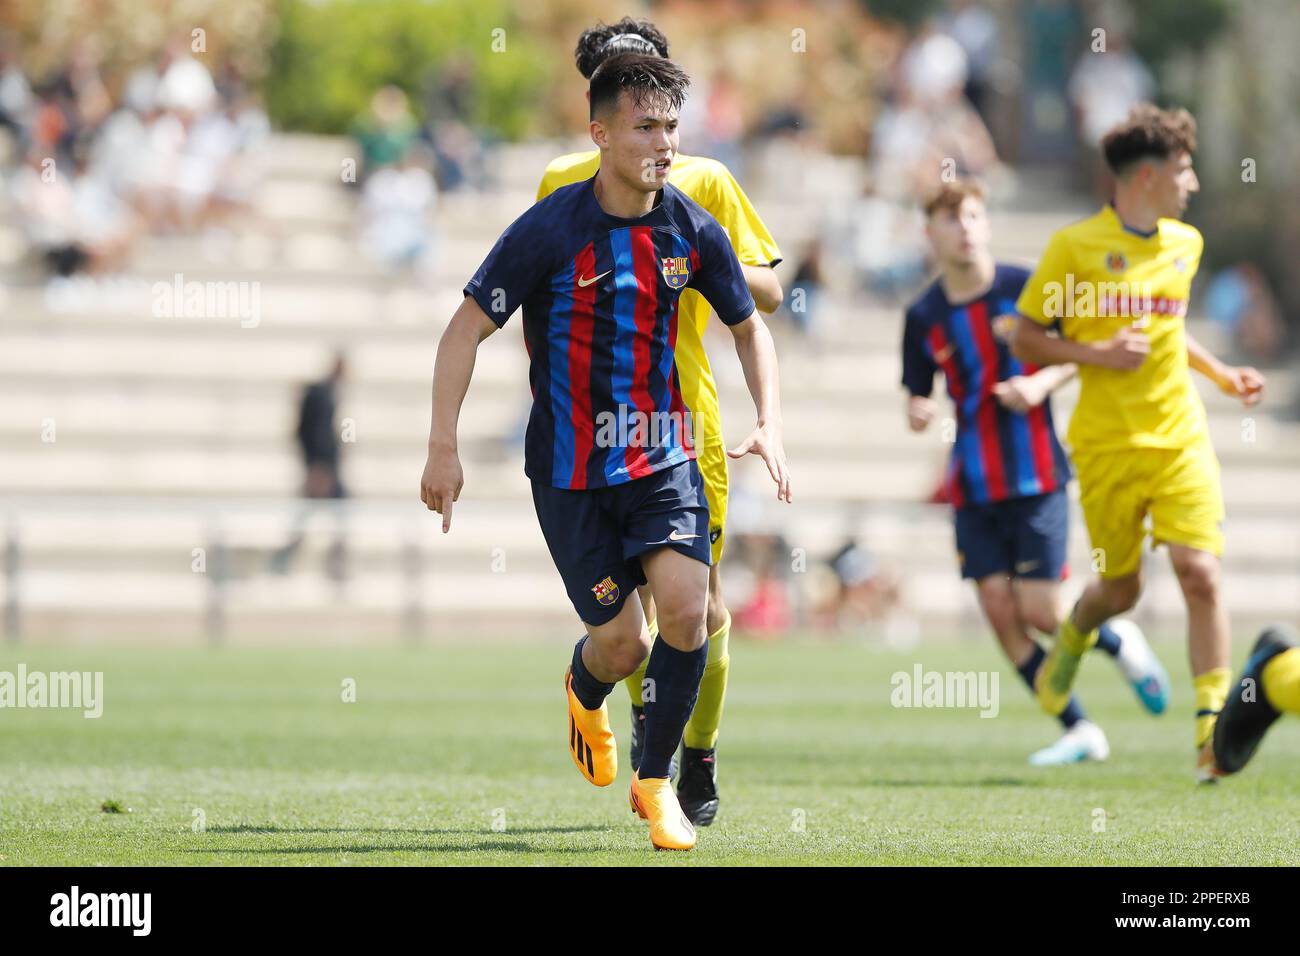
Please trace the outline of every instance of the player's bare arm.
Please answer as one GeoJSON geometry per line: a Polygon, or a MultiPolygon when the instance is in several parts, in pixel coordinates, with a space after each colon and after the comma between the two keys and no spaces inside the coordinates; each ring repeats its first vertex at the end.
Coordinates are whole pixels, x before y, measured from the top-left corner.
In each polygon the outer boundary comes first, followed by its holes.
{"type": "Polygon", "coordinates": [[[1189,366],[1213,381],[1224,393],[1240,399],[1245,406],[1252,406],[1262,401],[1265,382],[1264,376],[1252,366],[1228,366],[1187,333],[1186,338],[1189,366]]]}
{"type": "Polygon", "coordinates": [[[433,378],[431,426],[428,445],[428,454],[420,485],[420,498],[427,508],[443,515],[442,531],[447,534],[451,523],[453,502],[457,500],[463,485],[463,471],[458,457],[457,426],[460,410],[472,378],[478,345],[498,328],[473,298],[466,296],[440,339],[433,378]]]}
{"type": "Polygon", "coordinates": [[[1078,342],[1055,335],[1029,317],[1021,315],[1012,342],[1012,352],[1019,360],[1043,366],[1067,364],[1091,365],[1123,371],[1132,371],[1140,367],[1150,352],[1150,342],[1147,336],[1137,329],[1123,328],[1111,339],[1093,343],[1078,342]]]}
{"type": "Polygon", "coordinates": [[[1017,375],[995,384],[993,391],[995,397],[1006,409],[1023,414],[1042,404],[1052,393],[1077,375],[1078,367],[1071,362],[1058,365],[1050,365],[1040,369],[1030,375],[1017,375]]]}
{"type": "Polygon", "coordinates": [[[758,311],[767,314],[775,313],[779,308],[783,300],[783,289],[773,267],[764,265],[750,265],[742,264],[741,268],[750,293],[753,297],[758,311]]]}
{"type": "Polygon", "coordinates": [[[778,500],[792,501],[790,480],[783,443],[779,393],[779,376],[776,352],[770,331],[756,311],[746,320],[729,327],[735,339],[737,352],[757,414],[757,424],[745,440],[726,453],[732,458],[740,458],[747,454],[755,454],[762,458],[778,488],[778,500]]]}

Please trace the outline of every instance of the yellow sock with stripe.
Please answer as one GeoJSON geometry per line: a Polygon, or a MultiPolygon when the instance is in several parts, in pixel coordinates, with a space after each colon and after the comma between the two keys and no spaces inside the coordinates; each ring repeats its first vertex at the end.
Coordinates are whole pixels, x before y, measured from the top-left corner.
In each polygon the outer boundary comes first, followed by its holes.
{"type": "Polygon", "coordinates": [[[729,612],[723,625],[709,637],[707,661],[695,707],[685,728],[683,740],[686,747],[694,749],[711,749],[716,745],[723,709],[728,677],[729,664],[728,641],[731,624],[731,618],[729,612]]]}
{"type": "MultiPolygon", "coordinates": [[[[633,705],[639,707],[643,706],[642,695],[642,688],[648,662],[648,655],[635,672],[623,680],[633,705]]],[[[649,621],[648,628],[652,645],[658,636],[657,621],[649,621]]]]}
{"type": "Polygon", "coordinates": [[[1264,693],[1268,703],[1280,712],[1300,713],[1300,648],[1285,650],[1273,658],[1263,668],[1261,678],[1264,693]]]}
{"type": "Polygon", "coordinates": [[[1216,668],[1196,676],[1193,680],[1196,712],[1195,725],[1195,743],[1198,750],[1211,738],[1218,715],[1226,701],[1231,681],[1231,671],[1227,668],[1216,668]]]}
{"type": "Polygon", "coordinates": [[[1073,620],[1073,612],[1070,612],[1061,623],[1058,630],[1058,639],[1065,649],[1076,655],[1081,655],[1094,646],[1099,639],[1100,629],[1096,628],[1086,633],[1081,632],[1073,620]]]}

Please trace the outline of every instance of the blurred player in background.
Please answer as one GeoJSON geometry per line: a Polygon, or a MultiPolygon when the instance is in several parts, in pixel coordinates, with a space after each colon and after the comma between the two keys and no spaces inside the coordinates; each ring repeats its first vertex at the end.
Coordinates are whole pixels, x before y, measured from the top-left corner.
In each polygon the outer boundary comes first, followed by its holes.
{"type": "MultiPolygon", "coordinates": [[[[727,452],[723,440],[717,390],[702,340],[710,314],[709,304],[694,290],[682,293],[676,354],[683,398],[696,426],[698,462],[709,503],[712,551],[707,618],[709,657],[696,705],[683,735],[683,764],[677,793],[684,811],[695,825],[708,826],[717,814],[716,747],[728,677],[731,616],[723,600],[719,567],[724,545],[728,492],[727,452]]],[[[676,154],[668,180],[712,215],[724,228],[740,262],[750,292],[760,312],[774,313],[780,305],[784,294],[773,269],[783,258],[770,233],[725,165],[713,159],[676,154]]],[[[605,58],[627,52],[668,57],[669,40],[649,21],[625,18],[612,25],[599,24],[581,34],[574,54],[580,74],[589,79],[605,58]]],[[[549,164],[536,195],[539,201],[561,187],[591,178],[600,166],[600,154],[595,150],[561,156],[549,164]]],[[[638,767],[643,742],[642,667],[624,682],[632,701],[631,764],[638,767]]],[[[643,587],[641,596],[652,639],[657,632],[657,617],[652,597],[643,587]]]]}
{"type": "Polygon", "coordinates": [[[783,500],[791,500],[781,433],[775,349],[725,232],[709,214],[668,182],[678,143],[677,114],[685,98],[687,76],[666,58],[628,53],[607,59],[593,75],[589,89],[592,138],[601,151],[595,175],[558,190],[529,209],[507,229],[465,289],[465,298],[440,342],[434,380],[429,455],[421,482],[421,498],[447,529],[464,479],[456,448],[456,425],[479,345],[522,304],[534,397],[524,455],[539,523],[587,635],[576,645],[566,677],[570,753],[586,780],[606,787],[617,773],[617,751],[605,700],[615,685],[645,664],[643,745],[629,800],[648,823],[655,848],[690,850],[697,837],[672,788],[668,771],[697,698],[708,655],[707,609],[710,517],[674,356],[679,326],[679,295],[688,285],[703,294],[732,332],[759,422],[735,453],[762,456],[783,500]],[[650,648],[640,601],[628,600],[634,588],[647,583],[656,602],[661,633],[650,648]],[[685,424],[659,432],[654,421],[685,424]],[[650,427],[629,418],[645,414],[650,427]]]}
{"type": "Polygon", "coordinates": [[[1056,232],[1019,298],[1015,351],[1022,360],[1047,365],[1070,363],[1079,365],[1082,390],[1068,433],[1079,476],[1082,505],[1098,572],[1060,628],[1058,638],[1039,675],[1036,695],[1045,711],[1055,714],[1066,708],[1082,654],[1097,643],[1103,623],[1135,606],[1141,590],[1141,557],[1145,519],[1150,518],[1153,545],[1165,544],[1188,608],[1189,653],[1195,691],[1197,778],[1214,779],[1212,734],[1229,689],[1230,629],[1220,589],[1223,507],[1217,458],[1211,445],[1205,409],[1191,379],[1189,368],[1205,374],[1224,392],[1251,406],[1262,398],[1263,378],[1254,368],[1226,366],[1186,333],[1184,321],[1204,242],[1199,231],[1178,219],[1199,186],[1191,161],[1196,147],[1196,122],[1186,110],[1163,110],[1143,103],[1103,138],[1103,153],[1116,181],[1113,201],[1095,215],[1056,232]]]}
{"type": "MultiPolygon", "coordinates": [[[[926,230],[941,274],[906,312],[902,354],[909,426],[916,432],[927,429],[939,411],[931,396],[936,373],[942,372],[957,413],[957,428],[946,484],[955,509],[956,544],[963,578],[974,581],[981,608],[1005,655],[1032,690],[1046,655],[1031,633],[1055,634],[1060,620],[1060,583],[1067,569],[1069,463],[1055,433],[1049,396],[1077,372],[1069,363],[1037,369],[1011,355],[1008,340],[1015,327],[1014,308],[1029,273],[1020,267],[995,263],[990,250],[991,234],[982,187],[971,181],[944,184],[925,204],[926,230]]],[[[1166,707],[1168,678],[1135,624],[1116,621],[1117,627],[1103,626],[1097,644],[1113,657],[1149,712],[1160,714],[1166,707]]],[[[1056,743],[1031,755],[1030,764],[1043,766],[1106,759],[1110,748],[1101,728],[1087,719],[1077,698],[1071,696],[1056,714],[1066,731],[1056,743]]]]}

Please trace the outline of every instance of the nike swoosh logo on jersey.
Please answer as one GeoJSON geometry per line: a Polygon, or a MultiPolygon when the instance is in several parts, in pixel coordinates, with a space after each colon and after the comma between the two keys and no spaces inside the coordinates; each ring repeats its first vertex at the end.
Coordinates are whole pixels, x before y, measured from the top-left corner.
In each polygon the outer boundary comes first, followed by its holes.
{"type": "Polygon", "coordinates": [[[580,288],[584,288],[598,281],[611,273],[612,269],[607,272],[589,279],[580,276],[578,280],[578,285],[580,288]]]}
{"type": "Polygon", "coordinates": [[[693,539],[699,537],[699,534],[683,535],[680,534],[674,529],[667,538],[672,541],[684,541],[693,539]]]}

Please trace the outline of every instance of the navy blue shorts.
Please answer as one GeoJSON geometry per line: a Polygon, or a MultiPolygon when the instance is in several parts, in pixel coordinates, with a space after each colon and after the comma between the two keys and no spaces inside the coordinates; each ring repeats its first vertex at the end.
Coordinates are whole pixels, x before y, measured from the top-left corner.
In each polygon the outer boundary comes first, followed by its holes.
{"type": "Polygon", "coordinates": [[[1043,580],[1061,580],[1065,574],[1068,542],[1069,507],[1066,490],[1061,489],[1044,495],[1015,498],[988,504],[971,504],[956,510],[955,523],[957,550],[963,578],[978,580],[993,574],[1002,574],[1017,578],[1043,580]]]}
{"type": "Polygon", "coordinates": [[[560,489],[534,480],[532,490],[539,524],[573,606],[584,623],[596,626],[612,621],[636,587],[647,582],[639,559],[642,554],[666,546],[710,565],[709,510],[700,473],[694,460],[616,486],[581,490],[560,489]]]}

